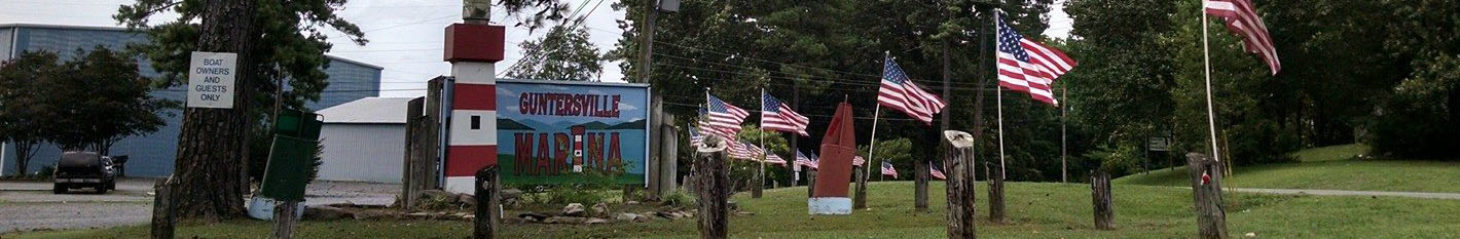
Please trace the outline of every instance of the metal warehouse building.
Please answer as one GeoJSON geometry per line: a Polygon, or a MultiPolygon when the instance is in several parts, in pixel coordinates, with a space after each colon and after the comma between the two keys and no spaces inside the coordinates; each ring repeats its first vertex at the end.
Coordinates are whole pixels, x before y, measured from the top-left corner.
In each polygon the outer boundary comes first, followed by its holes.
{"type": "MultiPolygon", "coordinates": [[[[64,59],[75,57],[76,49],[90,49],[97,45],[121,51],[129,43],[147,41],[146,36],[139,33],[128,32],[123,28],[38,25],[28,24],[0,24],[0,61],[8,60],[21,53],[33,51],[47,51],[56,53],[64,59]]],[[[150,135],[128,137],[115,144],[111,150],[112,155],[130,155],[126,169],[128,176],[161,177],[171,174],[175,160],[176,146],[181,124],[181,110],[172,110],[173,118],[164,114],[166,125],[150,135]]],[[[382,67],[330,56],[330,66],[325,71],[329,76],[329,85],[321,95],[320,101],[306,103],[310,109],[319,110],[363,98],[379,96],[382,67]]],[[[30,163],[29,171],[34,172],[45,166],[54,164],[61,152],[54,145],[41,145],[30,163]]],[[[13,175],[18,173],[13,145],[5,143],[0,150],[0,175],[13,175]]],[[[185,100],[186,90],[180,87],[175,89],[155,90],[150,95],[160,98],[181,101],[185,100]]],[[[154,77],[160,76],[148,61],[139,59],[138,65],[143,76],[154,77]]]]}
{"type": "Polygon", "coordinates": [[[412,98],[378,98],[372,97],[357,100],[321,110],[317,112],[324,119],[320,137],[323,147],[321,155],[323,160],[318,177],[319,180],[342,181],[355,181],[389,183],[400,183],[402,175],[407,116],[407,105],[412,98]]]}

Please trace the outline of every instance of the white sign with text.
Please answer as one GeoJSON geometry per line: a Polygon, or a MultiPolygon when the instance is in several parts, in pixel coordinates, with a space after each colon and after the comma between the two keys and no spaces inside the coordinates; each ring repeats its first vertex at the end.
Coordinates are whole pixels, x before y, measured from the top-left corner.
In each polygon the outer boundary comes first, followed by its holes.
{"type": "Polygon", "coordinates": [[[225,52],[195,52],[191,52],[191,63],[189,69],[189,78],[187,108],[214,108],[229,109],[233,108],[235,89],[235,76],[237,68],[237,54],[225,52]]]}

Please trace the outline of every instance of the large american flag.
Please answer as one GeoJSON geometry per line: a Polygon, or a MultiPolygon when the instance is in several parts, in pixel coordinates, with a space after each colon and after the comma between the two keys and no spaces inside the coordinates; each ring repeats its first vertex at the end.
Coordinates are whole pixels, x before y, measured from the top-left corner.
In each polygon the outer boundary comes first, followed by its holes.
{"type": "Polygon", "coordinates": [[[716,97],[707,94],[707,103],[706,116],[701,126],[707,130],[705,132],[723,137],[728,140],[733,140],[736,134],[741,128],[741,124],[749,113],[743,109],[727,103],[716,97]]]}
{"type": "Polygon", "coordinates": [[[743,142],[730,143],[726,151],[729,157],[737,159],[752,159],[755,155],[750,147],[749,148],[750,144],[742,141],[743,142]]]}
{"type": "Polygon", "coordinates": [[[1279,72],[1281,65],[1276,51],[1264,22],[1256,12],[1255,7],[1250,0],[1205,0],[1205,14],[1220,17],[1227,23],[1227,28],[1233,33],[1241,37],[1246,51],[1256,54],[1270,67],[1271,72],[1274,76],[1279,72]]]}
{"type": "Polygon", "coordinates": [[[692,147],[698,147],[702,143],[704,139],[704,135],[700,133],[700,129],[693,126],[689,126],[687,131],[689,132],[690,138],[690,142],[692,147]]]}
{"type": "Polygon", "coordinates": [[[1053,105],[1058,105],[1058,101],[1054,98],[1051,85],[1055,79],[1069,71],[1076,65],[1075,61],[1060,51],[1024,37],[1018,33],[1000,17],[998,21],[998,50],[996,56],[999,85],[1014,90],[1029,93],[1033,99],[1053,105]]]}
{"type": "Polygon", "coordinates": [[[790,106],[765,92],[762,92],[762,105],[761,128],[765,130],[769,130],[801,134],[801,136],[809,136],[806,130],[810,119],[792,110],[790,106]]]}
{"type": "Polygon", "coordinates": [[[936,95],[926,91],[912,81],[890,56],[884,60],[884,73],[879,87],[878,104],[904,112],[913,118],[922,121],[926,124],[931,125],[933,115],[939,113],[947,104],[936,95]]]}
{"type": "Polygon", "coordinates": [[[807,156],[798,150],[796,153],[796,157],[795,162],[798,165],[805,166],[813,169],[817,168],[817,162],[811,158],[807,156]]]}
{"type": "Polygon", "coordinates": [[[898,177],[898,173],[891,163],[887,162],[882,162],[881,172],[883,175],[887,175],[896,178],[898,177]]]}
{"type": "Polygon", "coordinates": [[[766,151],[765,154],[766,159],[765,161],[766,163],[782,165],[786,165],[788,163],[783,158],[773,152],[766,151]]]}
{"type": "Polygon", "coordinates": [[[942,180],[946,180],[946,177],[936,164],[930,162],[929,166],[930,176],[931,176],[936,179],[942,180]]]}

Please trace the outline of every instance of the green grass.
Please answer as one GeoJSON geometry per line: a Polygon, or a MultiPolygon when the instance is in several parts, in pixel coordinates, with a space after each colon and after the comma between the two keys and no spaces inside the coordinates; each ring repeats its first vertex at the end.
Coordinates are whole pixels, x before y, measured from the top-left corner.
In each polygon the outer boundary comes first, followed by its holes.
{"type": "MultiPolygon", "coordinates": [[[[1399,198],[1284,196],[1234,193],[1228,195],[1229,230],[1235,237],[1252,231],[1262,238],[1460,238],[1460,201],[1399,198]]],[[[1189,190],[1180,188],[1126,185],[1114,185],[1117,231],[1094,231],[1088,184],[1011,183],[1007,188],[1009,224],[996,226],[980,220],[978,232],[984,238],[1192,238],[1196,231],[1189,190]]],[[[912,206],[912,184],[908,182],[871,183],[869,197],[870,211],[857,211],[851,216],[807,216],[805,188],[769,189],[762,199],[751,199],[741,194],[733,198],[745,209],[756,214],[748,216],[732,216],[731,235],[737,238],[944,238],[944,196],[942,183],[933,183],[930,188],[931,213],[914,213],[912,206]]],[[[470,234],[470,223],[457,221],[342,221],[304,222],[299,228],[299,238],[464,238],[470,234]]],[[[694,238],[697,234],[693,220],[647,222],[592,226],[509,225],[503,227],[502,238],[694,238]]],[[[267,235],[270,223],[255,221],[233,221],[211,225],[183,225],[178,232],[180,238],[257,238],[267,235]]],[[[107,229],[40,232],[0,236],[6,238],[144,238],[147,232],[145,225],[107,229]]],[[[981,214],[986,210],[986,193],[978,194],[981,214]]]]}
{"type": "MultiPolygon", "coordinates": [[[[1233,168],[1233,174],[1224,181],[1224,186],[1247,188],[1320,189],[1373,191],[1450,192],[1460,193],[1460,177],[1460,162],[1385,160],[1357,160],[1354,156],[1367,151],[1368,147],[1361,145],[1346,145],[1305,150],[1293,153],[1301,162],[1251,166],[1241,166],[1233,168]]],[[[1148,174],[1135,174],[1113,180],[1112,184],[1167,186],[1189,186],[1185,166],[1152,171],[1148,174]]]]}

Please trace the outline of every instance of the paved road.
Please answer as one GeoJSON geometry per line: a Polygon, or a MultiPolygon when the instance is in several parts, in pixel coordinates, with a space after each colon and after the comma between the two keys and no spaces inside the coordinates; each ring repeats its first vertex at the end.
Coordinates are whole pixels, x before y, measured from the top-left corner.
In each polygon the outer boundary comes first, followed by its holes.
{"type": "Polygon", "coordinates": [[[1273,189],[1251,188],[1236,188],[1231,191],[1240,192],[1256,193],[1279,194],[1298,194],[1311,195],[1334,196],[1373,196],[1396,197],[1401,197],[1433,199],[1460,200],[1460,193],[1443,193],[1421,192],[1399,192],[1377,191],[1357,191],[1335,190],[1309,189],[1273,189]]]}
{"type": "MultiPolygon", "coordinates": [[[[64,229],[99,228],[145,224],[150,221],[154,179],[126,179],[117,182],[117,190],[101,195],[82,190],[60,195],[52,194],[50,182],[24,182],[6,181],[0,182],[0,233],[46,229],[64,229]]],[[[394,197],[399,191],[400,185],[388,184],[338,182],[314,182],[307,187],[305,205],[317,205],[349,202],[357,204],[376,205],[388,205],[394,202],[394,197]]]]}

